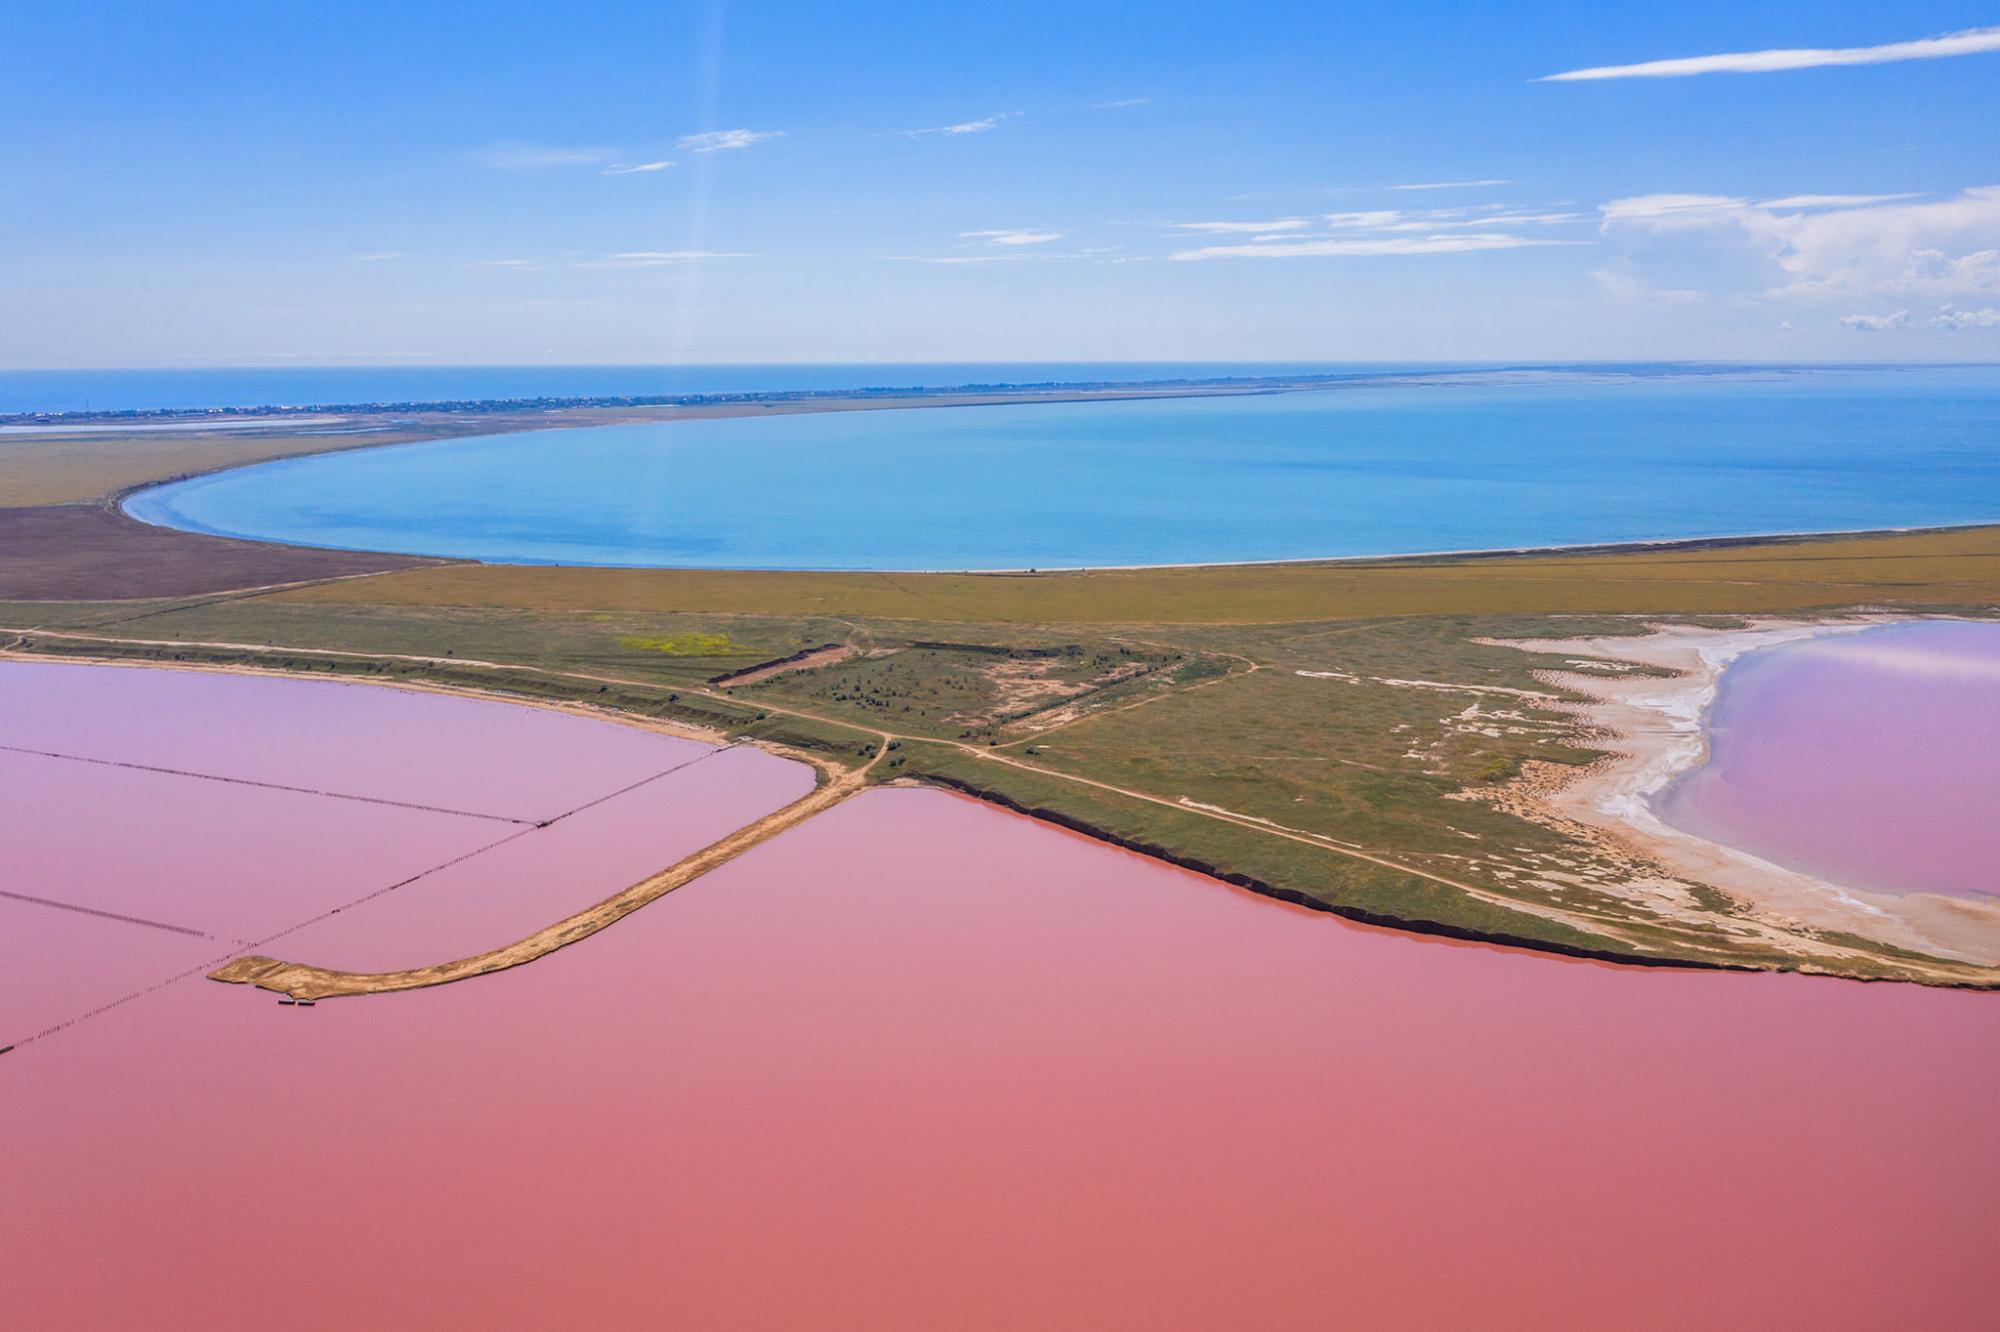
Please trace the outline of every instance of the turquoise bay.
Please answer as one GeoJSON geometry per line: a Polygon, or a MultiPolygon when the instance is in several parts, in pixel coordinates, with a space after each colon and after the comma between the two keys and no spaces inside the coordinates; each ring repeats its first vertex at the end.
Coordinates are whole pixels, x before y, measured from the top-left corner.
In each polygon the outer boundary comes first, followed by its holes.
{"type": "Polygon", "coordinates": [[[518,563],[808,569],[1002,569],[1271,560],[1946,524],[2000,519],[2000,372],[1988,368],[1467,378],[1454,381],[1225,398],[837,412],[546,431],[399,446],[271,463],[159,487],[131,497],[126,508],[144,521],[231,536],[518,563]]]}

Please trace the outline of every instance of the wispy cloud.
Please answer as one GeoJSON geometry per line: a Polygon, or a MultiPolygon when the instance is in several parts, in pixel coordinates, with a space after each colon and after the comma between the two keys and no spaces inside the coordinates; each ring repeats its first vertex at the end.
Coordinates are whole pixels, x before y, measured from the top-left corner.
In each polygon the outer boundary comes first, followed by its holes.
{"type": "Polygon", "coordinates": [[[1379,232],[1408,233],[1503,227],[1565,224],[1583,220],[1583,215],[1570,212],[1544,212],[1496,207],[1420,210],[1373,210],[1330,213],[1322,216],[1328,228],[1341,231],[1360,230],[1379,232]]]}
{"type": "Polygon", "coordinates": [[[752,257],[746,252],[739,252],[699,249],[682,250],[617,252],[601,259],[578,261],[575,267],[600,268],[664,267],[708,260],[752,257]]]}
{"type": "Polygon", "coordinates": [[[1269,221],[1223,221],[1179,222],[1170,224],[1173,230],[1207,234],[1244,234],[1273,233],[1294,231],[1311,225],[1307,219],[1293,217],[1269,221]]]}
{"type": "Polygon", "coordinates": [[[528,258],[502,258],[498,259],[468,261],[460,266],[470,268],[527,269],[536,266],[536,261],[528,258]]]}
{"type": "Polygon", "coordinates": [[[998,233],[974,232],[961,234],[966,238],[987,240],[1003,249],[944,255],[891,255],[883,257],[893,261],[939,265],[1039,264],[1084,262],[1105,263],[1133,262],[1133,257],[1120,254],[1120,247],[1104,246],[1054,252],[1033,247],[1058,237],[1057,233],[998,233]],[[1015,242],[996,239],[1017,234],[1033,235],[1035,240],[1015,242]]]}
{"type": "Polygon", "coordinates": [[[1585,221],[1581,213],[1538,211],[1489,203],[1449,208],[1352,210],[1322,214],[1316,219],[1292,217],[1272,221],[1169,223],[1175,232],[1249,238],[1247,242],[1208,245],[1171,254],[1170,259],[1415,256],[1453,254],[1592,242],[1551,236],[1541,229],[1585,221]]]}
{"type": "Polygon", "coordinates": [[[1210,246],[1174,253],[1168,257],[1176,262],[1225,258],[1432,256],[1572,244],[1579,242],[1501,233],[1462,233],[1426,236],[1368,236],[1303,239],[1288,238],[1267,243],[1210,246]]]}
{"type": "Polygon", "coordinates": [[[1956,331],[2000,328],[2000,309],[1990,307],[1974,310],[1960,310],[1947,303],[1930,322],[1935,326],[1956,331]]]}
{"type": "Polygon", "coordinates": [[[493,168],[507,170],[529,170],[597,164],[609,161],[617,156],[615,149],[599,146],[555,146],[523,142],[502,142],[477,151],[470,155],[475,162],[493,168]]]}
{"type": "Polygon", "coordinates": [[[608,175],[623,175],[659,172],[673,167],[677,164],[671,160],[656,161],[629,165],[616,165],[605,168],[601,174],[608,175]]]}
{"type": "Polygon", "coordinates": [[[383,251],[385,252],[366,253],[354,256],[355,260],[359,262],[383,262],[403,258],[402,252],[383,251]]]}
{"type": "Polygon", "coordinates": [[[684,151],[699,153],[744,149],[764,141],[784,136],[784,131],[770,130],[762,131],[739,128],[704,132],[680,137],[678,147],[684,151]]]}
{"type": "Polygon", "coordinates": [[[1505,179],[1466,180],[1416,183],[1392,185],[1386,188],[1398,191],[1423,191],[1506,186],[1511,182],[1505,179]]]}
{"type": "Polygon", "coordinates": [[[1921,197],[1913,193],[1889,194],[1805,194],[1788,196],[1759,202],[1756,207],[1776,210],[1857,207],[1921,197]]]}
{"type": "Polygon", "coordinates": [[[1858,313],[1841,316],[1837,322],[1842,326],[1853,331],[1875,333],[1901,330],[1908,327],[1911,313],[1907,310],[1899,310],[1889,314],[1881,315],[1858,313]]]}
{"type": "Polygon", "coordinates": [[[941,126],[900,131],[906,137],[921,137],[933,135],[958,136],[988,132],[998,127],[1002,122],[1020,116],[1020,112],[1001,112],[978,119],[941,126]]]}
{"type": "Polygon", "coordinates": [[[1674,78],[1717,73],[1762,73],[1832,66],[1854,66],[1953,57],[2000,51],[2000,27],[1984,27],[1933,37],[1866,47],[1777,49],[1660,60],[1632,64],[1578,69],[1550,75],[1536,81],[1587,81],[1633,78],[1674,78]]]}
{"type": "Polygon", "coordinates": [[[968,231],[959,233],[961,239],[980,239],[996,245],[1011,246],[1024,246],[1044,244],[1062,239],[1064,232],[1009,229],[968,231]]]}
{"type": "Polygon", "coordinates": [[[1102,109],[1106,110],[1130,108],[1150,104],[1151,97],[1141,96],[1101,102],[1094,104],[1093,109],[1102,109]]]}

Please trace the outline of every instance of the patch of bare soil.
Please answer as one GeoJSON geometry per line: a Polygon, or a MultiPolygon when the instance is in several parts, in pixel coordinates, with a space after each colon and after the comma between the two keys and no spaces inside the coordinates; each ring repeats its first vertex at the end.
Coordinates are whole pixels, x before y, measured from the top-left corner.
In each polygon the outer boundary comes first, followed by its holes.
{"type": "Polygon", "coordinates": [[[1002,659],[980,669],[992,691],[992,701],[981,713],[961,712],[945,719],[952,723],[966,725],[982,725],[1018,719],[1030,714],[1041,717],[1046,709],[1068,700],[1077,700],[1146,673],[1153,668],[1143,662],[1125,663],[1102,675],[1085,680],[1065,680],[1054,676],[1062,662],[1059,658],[1025,657],[1002,659]]]}
{"type": "Polygon", "coordinates": [[[125,600],[198,595],[443,564],[438,559],[305,548],[204,536],[141,523],[113,509],[92,505],[0,508],[0,600],[125,600]]]}

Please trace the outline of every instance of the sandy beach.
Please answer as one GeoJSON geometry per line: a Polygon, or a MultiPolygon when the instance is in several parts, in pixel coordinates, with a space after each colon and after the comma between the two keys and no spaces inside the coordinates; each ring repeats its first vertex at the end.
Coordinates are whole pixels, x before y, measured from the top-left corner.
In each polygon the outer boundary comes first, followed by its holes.
{"type": "Polygon", "coordinates": [[[1591,828],[1683,878],[1721,890],[1740,902],[1752,916],[1780,926],[1849,933],[1916,951],[1991,965],[2000,962],[2000,905],[1933,893],[1896,894],[1864,890],[1797,871],[1675,827],[1659,816],[1654,800],[1677,776],[1701,764],[1708,755],[1703,720],[1727,667],[1747,652],[1914,619],[1891,614],[1859,614],[1821,619],[1756,619],[1731,629],[1655,624],[1647,635],[1511,641],[1509,646],[1567,657],[1569,669],[1538,672],[1548,682],[1587,696],[1587,702],[1568,706],[1591,733],[1590,744],[1611,756],[1568,780],[1536,782],[1529,798],[1546,816],[1591,828]],[[1670,676],[1629,671],[1634,665],[1675,672],[1670,676]]]}

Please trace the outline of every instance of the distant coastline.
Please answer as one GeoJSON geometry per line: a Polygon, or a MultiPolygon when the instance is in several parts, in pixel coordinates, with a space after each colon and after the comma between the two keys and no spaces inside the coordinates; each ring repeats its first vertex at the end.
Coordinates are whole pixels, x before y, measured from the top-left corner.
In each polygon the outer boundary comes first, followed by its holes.
{"type": "MultiPolygon", "coordinates": [[[[1179,367],[1161,364],[1161,374],[1088,375],[1093,365],[1066,366],[1077,374],[1026,378],[939,375],[953,367],[934,367],[927,378],[918,366],[882,366],[884,383],[638,393],[535,393],[488,395],[274,398],[267,401],[74,409],[51,407],[0,411],[0,427],[135,423],[221,423],[268,417],[277,425],[313,415],[500,414],[592,409],[757,407],[901,400],[1003,397],[1011,402],[1088,400],[1094,397],[1272,393],[1367,387],[1481,384],[1524,380],[1706,378],[1754,375],[1799,375],[1853,371],[1953,369],[1983,364],[1893,364],[1860,362],[1839,364],[1523,362],[1485,364],[1335,365],[1273,374],[1248,364],[1240,372],[1169,373],[1179,367]],[[912,382],[894,383],[897,374],[912,377],[912,382]]],[[[0,384],[37,375],[59,378],[87,372],[0,371],[0,384]]],[[[148,371],[88,372],[111,378],[165,374],[148,371]]],[[[828,367],[828,379],[859,376],[853,368],[828,367]]],[[[780,367],[791,374],[808,374],[812,368],[780,367]]],[[[568,368],[551,366],[549,377],[559,377],[568,368]]],[[[193,379],[222,372],[190,371],[193,379]]],[[[1005,366],[964,368],[1004,371],[1005,366]]]]}

